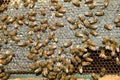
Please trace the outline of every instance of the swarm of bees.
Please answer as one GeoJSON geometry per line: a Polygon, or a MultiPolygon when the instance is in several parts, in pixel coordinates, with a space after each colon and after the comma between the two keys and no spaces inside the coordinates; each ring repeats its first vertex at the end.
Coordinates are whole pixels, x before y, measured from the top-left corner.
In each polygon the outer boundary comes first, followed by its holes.
{"type": "MultiPolygon", "coordinates": [[[[74,34],[74,35],[76,39],[80,38],[82,42],[83,47],[82,48],[80,44],[76,45],[71,41],[66,41],[60,46],[57,45],[59,42],[58,36],[54,33],[60,28],[66,27],[65,23],[61,21],[57,21],[53,23],[55,24],[50,24],[49,21],[48,17],[46,17],[47,14],[45,9],[41,9],[39,10],[39,14],[32,9],[35,6],[36,0],[23,0],[24,4],[24,7],[28,7],[31,9],[26,15],[22,14],[17,16],[9,16],[4,14],[1,17],[0,29],[2,33],[1,41],[6,44],[10,44],[8,43],[13,42],[19,47],[23,47],[21,48],[28,47],[29,51],[26,56],[29,59],[33,61],[34,62],[29,64],[29,68],[37,75],[43,74],[41,75],[46,78],[52,80],[77,80],[75,74],[77,73],[81,74],[84,73],[83,67],[91,66],[94,61],[91,57],[92,52],[99,51],[99,57],[105,60],[111,60],[113,57],[116,62],[117,65],[120,66],[120,57],[118,56],[120,52],[120,47],[117,42],[114,38],[108,36],[104,37],[102,42],[104,46],[98,48],[95,43],[95,42],[89,39],[91,35],[95,37],[99,35],[97,31],[98,26],[94,24],[98,23],[98,18],[105,15],[104,9],[109,5],[110,0],[104,0],[104,7],[100,10],[94,12],[88,11],[83,14],[81,14],[77,15],[77,20],[69,16],[66,20],[70,26],[70,30],[77,30],[74,34]],[[20,26],[22,26],[24,25],[28,26],[28,32],[26,37],[26,41],[21,40],[18,34],[20,26]],[[42,34],[40,33],[47,33],[47,29],[51,31],[48,36],[47,35],[45,39],[41,40],[42,34]],[[42,16],[39,21],[40,25],[37,24],[36,21],[37,20],[36,15],[38,15],[42,16]],[[7,29],[9,24],[13,24],[13,30],[8,31],[7,29]],[[34,34],[37,38],[35,39],[31,38],[34,34]],[[45,60],[46,61],[40,61],[39,59],[41,58],[45,60]],[[69,54],[72,56],[67,56],[67,54],[69,54]],[[83,27],[86,29],[81,29],[83,27]],[[97,16],[97,18],[95,17],[93,16],[97,16]],[[9,37],[10,41],[8,39],[9,37]]],[[[0,79],[2,80],[6,80],[9,76],[9,74],[4,72],[4,71],[1,67],[8,64],[12,59],[14,57],[14,53],[12,50],[8,50],[7,52],[6,50],[6,54],[0,54],[0,79]]],[[[50,0],[50,5],[49,10],[54,12],[54,16],[59,19],[60,18],[64,18],[64,15],[65,17],[67,11],[59,1],[60,0],[50,0]]],[[[84,3],[91,10],[97,7],[97,4],[92,0],[85,0],[84,3]]],[[[79,8],[82,0],[64,0],[65,3],[71,2],[74,7],[79,8]]],[[[116,27],[120,27],[120,18],[115,18],[114,22],[116,25],[116,27]]],[[[107,30],[112,30],[112,26],[111,25],[106,23],[103,27],[107,30]]],[[[6,9],[8,5],[6,4],[2,4],[0,8],[0,12],[2,12],[6,9]]],[[[100,72],[100,77],[104,76],[106,72],[106,68],[102,68],[100,72]]],[[[19,3],[16,1],[13,6],[17,11],[19,8],[19,3]]],[[[93,80],[98,80],[99,77],[94,73],[92,74],[93,80]]]]}

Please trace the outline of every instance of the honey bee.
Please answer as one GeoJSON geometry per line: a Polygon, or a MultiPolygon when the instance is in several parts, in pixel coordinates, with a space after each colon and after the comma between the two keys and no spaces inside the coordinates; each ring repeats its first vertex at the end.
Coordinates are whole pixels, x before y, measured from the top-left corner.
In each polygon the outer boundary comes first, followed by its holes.
{"type": "Polygon", "coordinates": [[[85,0],[85,4],[89,4],[93,3],[93,0],[85,0]]]}
{"type": "Polygon", "coordinates": [[[78,67],[80,75],[81,74],[83,73],[83,68],[80,64],[78,67]]]}
{"type": "Polygon", "coordinates": [[[35,21],[37,19],[33,16],[28,16],[28,19],[31,21],[35,21]]]}
{"type": "Polygon", "coordinates": [[[111,44],[116,44],[117,43],[115,38],[110,38],[109,40],[111,44]]]}
{"type": "Polygon", "coordinates": [[[10,37],[11,36],[15,36],[17,34],[17,30],[13,30],[9,32],[10,37]]]}
{"type": "Polygon", "coordinates": [[[61,48],[58,48],[58,53],[59,55],[63,53],[64,50],[63,47],[59,47],[61,48]]]}
{"type": "Polygon", "coordinates": [[[97,47],[95,46],[88,46],[90,50],[95,51],[97,50],[97,47]]]}
{"type": "Polygon", "coordinates": [[[50,64],[47,65],[48,70],[52,70],[53,68],[54,67],[50,64]]]}
{"type": "Polygon", "coordinates": [[[61,22],[56,22],[56,26],[60,27],[64,27],[64,24],[61,22]]]}
{"type": "Polygon", "coordinates": [[[2,33],[6,36],[8,36],[8,31],[4,29],[2,29],[2,33]]]}
{"type": "Polygon", "coordinates": [[[79,51],[83,52],[87,52],[87,49],[83,47],[78,47],[79,51]]]}
{"type": "Polygon", "coordinates": [[[40,67],[34,64],[36,63],[30,63],[29,66],[30,69],[35,70],[39,68],[40,67]]]}
{"type": "Polygon", "coordinates": [[[32,10],[33,11],[28,12],[28,15],[31,16],[36,16],[36,12],[32,10]]]}
{"type": "Polygon", "coordinates": [[[55,72],[51,72],[48,74],[48,78],[51,79],[55,79],[56,75],[56,73],[55,72]]]}
{"type": "Polygon", "coordinates": [[[84,36],[82,39],[82,43],[86,42],[89,38],[88,36],[84,36]]]}
{"type": "Polygon", "coordinates": [[[55,15],[57,17],[63,17],[63,14],[61,13],[56,12],[55,15]]]}
{"type": "Polygon", "coordinates": [[[95,12],[95,15],[98,16],[103,16],[104,15],[104,11],[102,10],[95,12]]]}
{"type": "Polygon", "coordinates": [[[116,27],[120,27],[120,22],[118,22],[117,24],[116,22],[116,27]]]}
{"type": "Polygon", "coordinates": [[[18,46],[21,47],[25,47],[26,46],[26,42],[20,41],[19,43],[18,41],[18,46]]]}
{"type": "Polygon", "coordinates": [[[53,25],[50,25],[49,28],[50,30],[55,31],[56,29],[57,28],[53,25]]]}
{"type": "Polygon", "coordinates": [[[67,21],[71,24],[75,24],[75,22],[72,18],[68,18],[67,21]]]}
{"type": "Polygon", "coordinates": [[[4,23],[5,19],[6,21],[8,17],[8,15],[3,15],[2,14],[1,19],[4,23]]]}
{"type": "Polygon", "coordinates": [[[35,33],[36,32],[40,31],[40,27],[39,26],[35,26],[34,29],[35,33]]]}
{"type": "Polygon", "coordinates": [[[4,59],[8,57],[7,56],[6,54],[0,54],[0,59],[4,59]]]}
{"type": "Polygon", "coordinates": [[[39,52],[34,48],[33,48],[29,51],[32,53],[37,54],[39,52]]]}
{"type": "Polygon", "coordinates": [[[73,54],[78,54],[79,52],[79,50],[75,47],[71,47],[70,49],[70,53],[73,54]]]}
{"type": "Polygon", "coordinates": [[[108,24],[105,24],[104,27],[105,29],[110,30],[113,28],[108,24]]]}
{"type": "Polygon", "coordinates": [[[119,45],[116,45],[115,48],[116,52],[120,52],[120,49],[119,45]]]}
{"type": "Polygon", "coordinates": [[[82,23],[79,21],[77,21],[75,27],[77,25],[76,29],[79,28],[81,29],[82,27],[82,23]]]}
{"type": "Polygon", "coordinates": [[[89,28],[90,24],[88,20],[84,20],[83,23],[86,28],[89,28]]]}
{"type": "Polygon", "coordinates": [[[11,55],[9,56],[5,59],[6,61],[5,65],[6,64],[7,64],[11,61],[13,56],[11,55]]]}
{"type": "Polygon", "coordinates": [[[93,80],[98,80],[98,76],[94,73],[90,76],[92,76],[93,80]]]}
{"type": "Polygon", "coordinates": [[[41,24],[43,24],[47,23],[47,19],[46,18],[42,18],[44,19],[41,19],[40,23],[41,21],[41,24]]]}
{"type": "Polygon", "coordinates": [[[49,50],[54,50],[58,47],[56,46],[58,45],[54,44],[49,46],[49,50]]]}
{"type": "Polygon", "coordinates": [[[43,55],[44,49],[42,48],[41,47],[38,51],[39,56],[41,57],[43,55]]]}
{"type": "Polygon", "coordinates": [[[93,30],[90,30],[90,34],[92,34],[94,36],[98,36],[98,35],[97,31],[93,30]]]}
{"type": "Polygon", "coordinates": [[[73,44],[71,43],[73,42],[69,41],[64,43],[64,47],[67,48],[71,46],[73,44]]]}
{"type": "Polygon", "coordinates": [[[34,1],[30,1],[29,5],[31,9],[32,8],[35,6],[35,2],[34,1]]]}
{"type": "Polygon", "coordinates": [[[93,62],[93,59],[88,57],[84,59],[89,62],[93,62]]]}
{"type": "Polygon", "coordinates": [[[19,41],[19,38],[16,36],[11,36],[11,39],[14,41],[19,41]]]}
{"type": "Polygon", "coordinates": [[[102,43],[105,44],[111,39],[107,36],[106,35],[103,39],[102,43]]]}
{"type": "Polygon", "coordinates": [[[98,19],[94,18],[92,20],[91,18],[89,22],[91,23],[89,24],[93,24],[97,23],[98,19]]]}
{"type": "Polygon", "coordinates": [[[82,34],[87,35],[85,36],[89,36],[89,34],[87,30],[82,30],[82,34]]]}
{"type": "Polygon", "coordinates": [[[58,3],[58,0],[51,0],[52,3],[58,3]]]}
{"type": "Polygon", "coordinates": [[[120,22],[120,18],[115,18],[114,21],[114,23],[119,23],[120,22]]]}
{"type": "Polygon", "coordinates": [[[70,2],[72,0],[64,0],[64,2],[70,2]]]}
{"type": "Polygon", "coordinates": [[[14,6],[15,9],[18,9],[19,6],[17,1],[15,1],[14,6]]]}
{"type": "Polygon", "coordinates": [[[55,7],[57,11],[62,8],[62,5],[58,3],[57,5],[56,3],[56,7],[55,7]]]}
{"type": "Polygon", "coordinates": [[[97,6],[96,5],[95,3],[91,3],[90,5],[89,3],[89,9],[93,9],[97,6]]]}
{"type": "Polygon", "coordinates": [[[24,7],[27,7],[28,6],[30,2],[27,0],[24,2],[24,7]]]}
{"type": "Polygon", "coordinates": [[[100,77],[103,77],[105,75],[106,71],[106,69],[104,68],[102,68],[100,73],[100,77]]]}
{"type": "Polygon", "coordinates": [[[4,72],[0,73],[0,78],[4,77],[6,74],[7,73],[4,72]]]}
{"type": "Polygon", "coordinates": [[[110,0],[104,0],[104,8],[106,8],[109,4],[110,0]]]}
{"type": "Polygon", "coordinates": [[[14,27],[16,30],[18,27],[18,23],[15,21],[14,23],[13,21],[14,27]]]}
{"type": "Polygon", "coordinates": [[[46,14],[45,10],[43,9],[40,10],[41,15],[45,16],[46,14]]]}
{"type": "Polygon", "coordinates": [[[69,29],[74,30],[78,28],[79,27],[75,24],[69,27],[71,28],[69,29]]]}
{"type": "Polygon", "coordinates": [[[48,26],[48,24],[43,24],[40,29],[43,31],[41,32],[45,32],[47,30],[48,26]]]}
{"type": "Polygon", "coordinates": [[[84,16],[85,15],[87,17],[92,17],[93,15],[93,13],[91,12],[85,12],[84,16]]]}
{"type": "Polygon", "coordinates": [[[90,25],[89,28],[95,30],[97,29],[97,26],[95,25],[90,25]]]}
{"type": "Polygon", "coordinates": [[[90,46],[95,46],[96,44],[94,42],[89,40],[88,43],[90,46]]]}
{"type": "Polygon", "coordinates": [[[76,31],[75,36],[79,38],[83,38],[84,36],[82,33],[78,32],[77,33],[76,31]]]}
{"type": "Polygon", "coordinates": [[[85,20],[85,16],[82,15],[82,14],[78,14],[80,15],[78,16],[81,21],[83,22],[85,20]]]}
{"type": "Polygon", "coordinates": [[[29,23],[27,19],[23,19],[23,23],[28,26],[29,24],[29,23]]]}
{"type": "Polygon", "coordinates": [[[47,68],[43,68],[42,74],[45,78],[48,74],[48,69],[47,68]]]}
{"type": "Polygon", "coordinates": [[[79,63],[81,63],[81,58],[79,56],[75,56],[76,61],[79,63]]]}
{"type": "Polygon", "coordinates": [[[35,71],[35,74],[40,74],[42,72],[42,68],[40,67],[36,69],[35,69],[34,73],[35,71]]]}
{"type": "Polygon", "coordinates": [[[80,5],[80,4],[79,0],[73,0],[72,3],[74,6],[79,7],[80,5]]]}
{"type": "Polygon", "coordinates": [[[61,8],[61,9],[58,10],[59,13],[63,13],[63,15],[66,11],[66,10],[61,8]]]}
{"type": "Polygon", "coordinates": [[[50,41],[49,39],[45,39],[42,43],[42,46],[46,46],[50,41]]]}
{"type": "Polygon", "coordinates": [[[70,80],[77,80],[76,75],[72,75],[74,76],[71,76],[70,80]]]}
{"type": "Polygon", "coordinates": [[[7,72],[4,77],[3,76],[1,80],[7,80],[10,76],[9,72],[8,74],[7,72]]]}
{"type": "Polygon", "coordinates": [[[115,60],[117,65],[120,65],[120,61],[118,57],[116,57],[115,60]]]}
{"type": "Polygon", "coordinates": [[[91,53],[88,52],[82,55],[84,56],[81,57],[85,58],[89,57],[91,53]]]}

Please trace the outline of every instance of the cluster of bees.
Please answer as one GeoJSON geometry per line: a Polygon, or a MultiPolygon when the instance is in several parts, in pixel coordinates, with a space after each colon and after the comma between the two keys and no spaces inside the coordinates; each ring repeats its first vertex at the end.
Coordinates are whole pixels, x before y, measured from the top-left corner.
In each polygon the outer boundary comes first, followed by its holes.
{"type": "MultiPolygon", "coordinates": [[[[118,44],[114,38],[106,37],[104,37],[102,43],[103,41],[104,46],[99,48],[98,48],[94,42],[89,39],[89,35],[98,36],[98,32],[96,31],[97,27],[97,26],[94,24],[98,22],[98,19],[93,16],[104,16],[104,14],[105,14],[103,9],[107,8],[108,5],[110,0],[104,0],[104,3],[102,9],[98,11],[94,12],[85,12],[84,15],[79,13],[78,18],[80,20],[76,21],[74,20],[70,17],[67,18],[68,23],[72,26],[68,27],[72,30],[80,29],[84,26],[85,28],[90,30],[89,33],[86,29],[77,32],[73,35],[77,38],[81,38],[84,47],[80,47],[80,45],[73,45],[72,41],[63,42],[65,43],[59,47],[58,48],[57,43],[59,43],[57,36],[54,32],[57,28],[61,28],[64,27],[64,23],[59,21],[54,24],[50,24],[47,18],[44,17],[47,13],[46,13],[45,9],[40,9],[40,14],[43,18],[39,21],[41,25],[39,25],[35,22],[37,13],[33,10],[29,11],[26,15],[20,15],[11,17],[7,15],[2,15],[1,18],[2,23],[0,25],[0,30],[2,31],[2,35],[1,40],[2,41],[6,44],[7,44],[11,42],[15,42],[19,47],[29,47],[30,51],[27,54],[27,58],[31,60],[35,63],[31,63],[30,62],[29,67],[36,75],[40,75],[41,74],[46,78],[52,80],[76,80],[76,78],[75,74],[78,73],[82,74],[83,72],[83,67],[86,66],[93,65],[90,63],[94,61],[90,56],[92,53],[92,51],[100,51],[99,56],[100,57],[106,60],[111,60],[114,56],[117,65],[120,65],[120,61],[118,55],[119,57],[120,48],[118,44]],[[27,37],[27,41],[21,41],[17,33],[19,31],[18,27],[23,25],[23,24],[29,27],[27,37]],[[40,32],[44,33],[47,32],[47,28],[51,30],[51,33],[41,42],[40,43],[41,36],[40,32]],[[7,31],[7,25],[10,25],[8,24],[13,24],[14,29],[10,31],[7,31]],[[65,57],[68,53],[71,55],[73,55],[68,58],[65,57]],[[33,40],[32,37],[35,34],[37,38],[33,40]],[[38,59],[42,58],[46,60],[47,61],[41,61],[38,59]],[[88,19],[86,18],[88,17],[92,17],[94,18],[88,19]],[[57,53],[58,56],[54,55],[57,53]],[[65,50],[68,49],[68,52],[65,50]],[[48,43],[52,42],[52,44],[48,43]],[[10,38],[10,40],[7,39],[10,38]]],[[[66,11],[59,2],[58,0],[51,0],[50,9],[51,11],[55,11],[55,17],[60,18],[62,18],[66,12],[66,11]]],[[[2,66],[7,64],[11,61],[14,56],[14,52],[10,50],[5,53],[7,54],[0,54],[0,66],[2,67],[2,66]]],[[[36,0],[23,0],[24,4],[24,7],[27,7],[34,8],[36,0]]],[[[98,5],[92,0],[85,0],[85,4],[89,7],[90,10],[95,8],[98,5]]],[[[64,2],[72,2],[73,6],[80,7],[80,1],[82,0],[64,0],[64,2]]],[[[2,70],[2,68],[0,68],[0,79],[3,78],[3,80],[5,80],[10,76],[2,70]]],[[[116,27],[120,27],[120,18],[117,18],[113,21],[116,25],[116,27]]],[[[110,24],[106,24],[105,23],[104,28],[108,30],[112,30],[112,28],[110,24]]],[[[101,70],[100,75],[101,77],[105,75],[106,69],[104,68],[102,69],[101,70]]],[[[19,6],[17,0],[13,5],[15,9],[19,9],[19,6]]],[[[7,9],[7,5],[5,5],[5,3],[3,8],[1,4],[0,10],[1,12],[7,9]]],[[[99,77],[95,74],[93,72],[92,76],[94,80],[98,80],[99,77]]]]}

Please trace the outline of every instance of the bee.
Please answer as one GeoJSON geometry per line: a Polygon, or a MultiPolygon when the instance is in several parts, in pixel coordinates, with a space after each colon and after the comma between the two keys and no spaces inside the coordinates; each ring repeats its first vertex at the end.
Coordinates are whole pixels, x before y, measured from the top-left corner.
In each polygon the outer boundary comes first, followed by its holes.
{"type": "Polygon", "coordinates": [[[40,31],[40,27],[39,26],[35,26],[34,29],[35,33],[36,32],[40,31]]]}
{"type": "Polygon", "coordinates": [[[63,47],[59,47],[61,48],[58,48],[58,53],[59,55],[63,53],[64,51],[63,47]]]}
{"type": "Polygon", "coordinates": [[[71,24],[75,24],[75,22],[72,18],[68,18],[67,21],[71,24]]]}
{"type": "Polygon", "coordinates": [[[27,19],[23,19],[23,23],[28,26],[29,24],[29,23],[27,19]]]}
{"type": "Polygon", "coordinates": [[[110,0],[104,0],[104,8],[106,8],[109,4],[110,0]]]}
{"type": "Polygon", "coordinates": [[[86,28],[89,28],[90,24],[88,20],[84,20],[83,23],[86,28]]]}
{"type": "Polygon", "coordinates": [[[78,16],[81,21],[83,22],[85,20],[85,16],[82,15],[82,14],[78,14],[80,15],[78,16]]]}
{"type": "Polygon", "coordinates": [[[100,77],[103,77],[105,75],[106,71],[106,69],[104,68],[102,68],[100,73],[100,77]]]}
{"type": "Polygon", "coordinates": [[[79,49],[79,51],[83,52],[87,52],[87,49],[82,47],[77,48],[79,49]]]}
{"type": "Polygon", "coordinates": [[[19,20],[23,20],[24,19],[24,15],[20,15],[17,17],[19,20]]]}
{"type": "Polygon", "coordinates": [[[56,22],[56,26],[60,27],[64,27],[64,24],[61,22],[56,22]]]}
{"type": "Polygon", "coordinates": [[[8,15],[3,15],[2,14],[1,19],[3,22],[8,19],[8,15]]]}
{"type": "Polygon", "coordinates": [[[87,17],[92,17],[93,15],[93,13],[91,12],[85,12],[84,16],[85,15],[87,17]]]}
{"type": "Polygon", "coordinates": [[[75,65],[70,64],[69,67],[69,73],[73,73],[75,69],[74,66],[75,65]]]}
{"type": "Polygon", "coordinates": [[[36,69],[35,69],[34,73],[35,71],[35,74],[40,74],[42,72],[42,68],[40,67],[36,69]]]}
{"type": "Polygon", "coordinates": [[[94,3],[92,3],[88,5],[90,10],[95,8],[96,6],[96,4],[94,3]]]}
{"type": "Polygon", "coordinates": [[[57,28],[53,25],[50,25],[49,28],[51,31],[55,31],[56,29],[57,28]]]}
{"type": "Polygon", "coordinates": [[[58,3],[57,5],[56,3],[56,7],[55,7],[57,11],[62,8],[62,5],[58,3]]]}
{"type": "Polygon", "coordinates": [[[29,26],[31,28],[35,27],[36,25],[37,27],[37,23],[36,22],[32,22],[29,26]]]}
{"type": "Polygon", "coordinates": [[[93,46],[88,46],[90,50],[95,51],[97,50],[97,47],[93,46]]]}
{"type": "Polygon", "coordinates": [[[90,25],[89,28],[95,30],[97,29],[97,26],[95,25],[90,25]]]}
{"type": "Polygon", "coordinates": [[[79,56],[75,56],[76,61],[79,63],[81,63],[81,58],[79,56]]]}
{"type": "Polygon", "coordinates": [[[56,46],[58,45],[54,44],[49,46],[49,50],[54,50],[58,47],[56,46]]]}
{"type": "Polygon", "coordinates": [[[41,21],[41,24],[43,24],[47,23],[47,19],[46,18],[42,18],[44,19],[41,19],[40,23],[41,21]]]}
{"type": "Polygon", "coordinates": [[[56,73],[55,72],[51,72],[48,74],[48,78],[51,79],[55,79],[56,75],[56,73]]]}
{"type": "Polygon", "coordinates": [[[8,79],[10,76],[9,72],[8,74],[7,72],[4,77],[3,76],[1,80],[8,80],[8,79]]]}
{"type": "Polygon", "coordinates": [[[71,76],[70,80],[77,80],[76,75],[72,75],[74,76],[71,76]]]}
{"type": "Polygon", "coordinates": [[[11,39],[14,41],[19,41],[19,38],[16,36],[11,36],[11,39]]]}
{"type": "Polygon", "coordinates": [[[46,46],[50,41],[49,39],[45,39],[42,43],[42,46],[46,46]]]}
{"type": "Polygon", "coordinates": [[[5,65],[6,64],[7,64],[11,61],[13,56],[11,55],[9,56],[5,59],[6,61],[5,65]]]}
{"type": "Polygon", "coordinates": [[[120,18],[115,18],[114,21],[114,23],[119,23],[120,22],[120,18]]]}
{"type": "Polygon", "coordinates": [[[90,34],[92,34],[94,36],[98,36],[98,35],[97,31],[93,30],[90,30],[90,34]]]}
{"type": "Polygon", "coordinates": [[[71,28],[69,29],[74,30],[78,28],[79,27],[75,24],[69,27],[71,28]]]}
{"type": "Polygon", "coordinates": [[[29,5],[31,9],[32,8],[35,6],[35,2],[34,1],[30,1],[29,5]]]}
{"type": "Polygon", "coordinates": [[[63,17],[63,14],[61,13],[56,12],[55,15],[57,17],[63,17]]]}
{"type": "Polygon", "coordinates": [[[37,19],[33,16],[28,16],[28,19],[31,21],[35,21],[37,19]]]}
{"type": "Polygon", "coordinates": [[[79,32],[75,32],[75,37],[82,38],[85,36],[83,34],[79,32]]]}
{"type": "Polygon", "coordinates": [[[2,33],[6,36],[8,36],[8,31],[4,29],[2,29],[2,33]]]}
{"type": "Polygon", "coordinates": [[[64,0],[64,2],[70,2],[72,0],[64,0]]]}
{"type": "Polygon", "coordinates": [[[117,65],[120,65],[120,61],[118,57],[116,57],[115,60],[117,65]]]}
{"type": "Polygon", "coordinates": [[[0,73],[0,78],[4,77],[6,74],[7,73],[4,72],[0,73]]]}
{"type": "Polygon", "coordinates": [[[45,16],[46,14],[45,10],[43,9],[40,10],[41,15],[45,16]]]}
{"type": "Polygon", "coordinates": [[[99,57],[104,58],[106,57],[105,52],[105,51],[106,50],[102,49],[101,48],[99,57]]]}
{"type": "Polygon", "coordinates": [[[120,27],[120,22],[118,22],[117,24],[116,22],[116,27],[120,27]]]}
{"type": "Polygon", "coordinates": [[[23,21],[21,20],[16,20],[19,25],[23,25],[23,21]]]}
{"type": "Polygon", "coordinates": [[[39,52],[34,48],[33,47],[30,51],[31,53],[36,54],[39,52]]]}
{"type": "Polygon", "coordinates": [[[45,78],[48,74],[48,69],[47,68],[43,68],[42,74],[45,78]]]}
{"type": "Polygon", "coordinates": [[[47,50],[47,55],[50,56],[53,54],[54,54],[54,50],[49,50],[48,52],[47,50]]]}
{"type": "Polygon", "coordinates": [[[78,54],[79,52],[79,50],[77,48],[73,47],[70,48],[70,53],[73,54],[78,54]]]}
{"type": "Polygon", "coordinates": [[[18,23],[15,21],[14,23],[13,21],[14,27],[16,30],[18,27],[18,23]]]}
{"type": "Polygon", "coordinates": [[[111,39],[107,36],[106,35],[103,39],[102,43],[105,44],[111,39]]]}
{"type": "Polygon", "coordinates": [[[37,50],[41,48],[42,46],[42,44],[41,43],[37,43],[39,44],[35,47],[37,50]]]}
{"type": "Polygon", "coordinates": [[[91,74],[93,75],[91,75],[93,79],[94,80],[98,80],[98,76],[94,73],[91,74]]]}
{"type": "Polygon", "coordinates": [[[41,32],[45,32],[47,30],[48,26],[48,24],[43,24],[40,29],[43,31],[41,32]]]}
{"type": "Polygon", "coordinates": [[[89,40],[88,43],[90,46],[95,46],[96,44],[94,42],[89,40]]]}
{"type": "Polygon", "coordinates": [[[52,3],[58,3],[58,0],[51,0],[52,3]]]}
{"type": "Polygon", "coordinates": [[[39,68],[40,67],[34,64],[36,63],[30,63],[29,66],[30,69],[35,70],[39,68]]]}
{"type": "Polygon", "coordinates": [[[27,7],[28,6],[30,2],[27,0],[24,2],[24,7],[27,7]]]}
{"type": "Polygon", "coordinates": [[[69,41],[64,43],[64,47],[67,48],[71,46],[73,44],[71,43],[73,42],[69,41]]]}
{"type": "Polygon", "coordinates": [[[26,46],[26,42],[20,41],[19,43],[18,41],[18,46],[21,47],[25,47],[26,46]]]}
{"type": "Polygon", "coordinates": [[[84,59],[89,62],[93,62],[93,59],[88,57],[84,59]]]}
{"type": "Polygon", "coordinates": [[[85,58],[89,57],[91,53],[88,52],[82,55],[84,56],[81,57],[85,58]]]}
{"type": "MultiPolygon", "coordinates": [[[[8,18],[6,22],[7,24],[12,23],[18,18],[14,17],[11,17],[9,18],[8,18]]],[[[16,20],[16,22],[17,22],[17,21],[16,20]]]]}
{"type": "Polygon", "coordinates": [[[109,40],[111,44],[116,44],[117,43],[115,38],[110,38],[109,40]]]}
{"type": "Polygon", "coordinates": [[[77,25],[76,29],[79,28],[81,29],[82,27],[82,23],[79,21],[77,21],[75,25],[76,26],[77,25]]]}
{"type": "Polygon", "coordinates": [[[89,24],[93,24],[97,23],[98,19],[94,18],[92,20],[91,18],[89,22],[91,23],[89,24]]]}
{"type": "Polygon", "coordinates": [[[95,12],[95,15],[98,16],[103,16],[104,15],[104,11],[102,10],[95,12]]]}
{"type": "Polygon", "coordinates": [[[85,4],[89,4],[93,3],[93,0],[85,0],[85,4]]]}
{"type": "Polygon", "coordinates": [[[36,12],[35,11],[31,11],[27,13],[29,14],[27,15],[32,16],[36,16],[36,12]]]}
{"type": "Polygon", "coordinates": [[[66,13],[66,10],[61,8],[61,9],[58,10],[59,13],[64,13],[62,14],[66,13]]]}
{"type": "Polygon", "coordinates": [[[0,59],[4,59],[8,57],[7,56],[6,54],[0,54],[0,59]]]}
{"type": "Polygon", "coordinates": [[[82,30],[82,34],[87,35],[85,36],[89,36],[89,34],[87,30],[82,30]]]}
{"type": "Polygon", "coordinates": [[[15,36],[17,34],[17,30],[13,30],[9,32],[10,37],[11,36],[15,36]]]}
{"type": "Polygon", "coordinates": [[[39,56],[41,57],[43,55],[44,49],[42,48],[41,47],[38,51],[39,56]]]}
{"type": "Polygon", "coordinates": [[[120,52],[120,49],[119,45],[116,45],[115,48],[116,52],[120,52]]]}
{"type": "Polygon", "coordinates": [[[84,73],[83,72],[83,67],[80,65],[79,64],[78,69],[80,74],[84,73]]]}
{"type": "Polygon", "coordinates": [[[53,66],[50,64],[47,65],[48,70],[53,70],[53,66]]]}
{"type": "Polygon", "coordinates": [[[113,28],[108,24],[105,24],[104,27],[105,29],[110,30],[113,28]]]}
{"type": "Polygon", "coordinates": [[[15,9],[18,9],[19,6],[17,1],[15,1],[14,6],[15,9]]]}
{"type": "Polygon", "coordinates": [[[89,38],[88,36],[83,36],[82,41],[82,43],[86,42],[89,38]]]}
{"type": "Polygon", "coordinates": [[[79,7],[80,7],[80,3],[79,0],[73,0],[72,3],[74,6],[79,7]]]}

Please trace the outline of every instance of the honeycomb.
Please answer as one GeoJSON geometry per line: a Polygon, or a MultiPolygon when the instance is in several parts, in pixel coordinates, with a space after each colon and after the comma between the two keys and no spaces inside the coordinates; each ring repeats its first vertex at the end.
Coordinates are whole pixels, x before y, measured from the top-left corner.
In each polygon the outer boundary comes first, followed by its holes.
{"type": "Polygon", "coordinates": [[[116,74],[120,73],[120,44],[119,46],[120,40],[119,36],[120,32],[120,5],[119,0],[62,0],[14,0],[10,2],[10,0],[1,0],[0,5],[4,3],[9,3],[6,8],[0,6],[0,18],[1,16],[0,25],[0,63],[0,68],[5,75],[7,75],[0,79],[5,79],[9,78],[10,74],[36,74],[36,76],[41,75],[46,78],[54,80],[56,78],[62,78],[66,80],[70,78],[75,79],[74,74],[89,74],[93,73],[105,75],[104,74],[116,74]]]}

